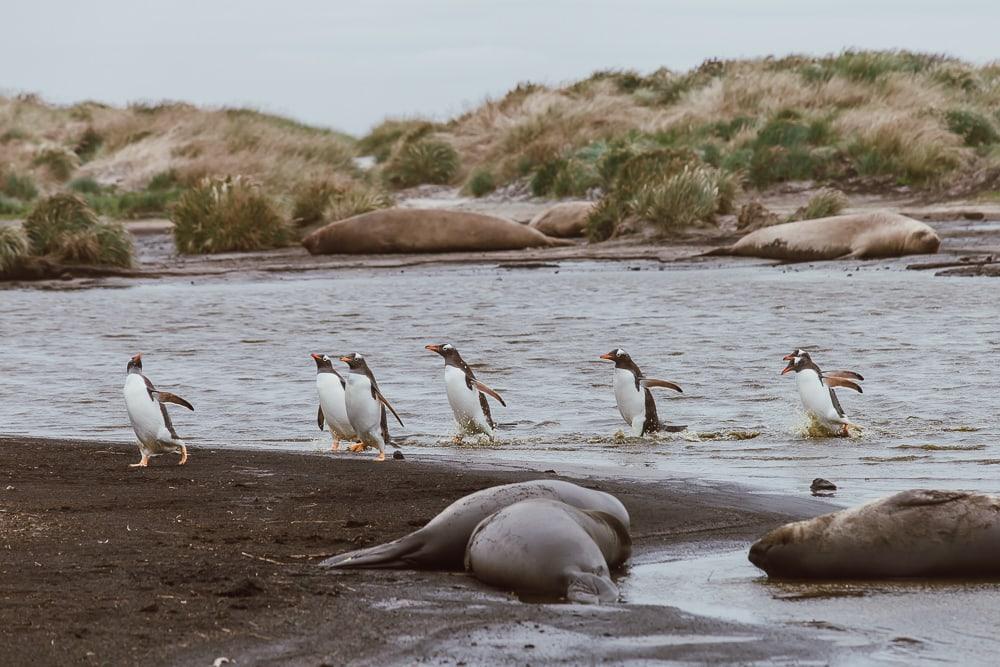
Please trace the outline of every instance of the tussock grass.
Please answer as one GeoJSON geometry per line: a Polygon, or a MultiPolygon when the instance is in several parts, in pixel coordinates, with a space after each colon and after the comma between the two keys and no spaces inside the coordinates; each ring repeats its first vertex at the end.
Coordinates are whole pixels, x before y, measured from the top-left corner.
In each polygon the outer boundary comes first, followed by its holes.
{"type": "Polygon", "coordinates": [[[32,254],[50,256],[58,261],[85,264],[126,267],[131,266],[133,259],[133,248],[131,237],[121,224],[101,222],[96,213],[80,195],[66,193],[55,195],[38,202],[24,221],[24,230],[30,245],[32,254]]]}
{"type": "Polygon", "coordinates": [[[446,142],[428,138],[421,138],[414,140],[405,140],[397,146],[382,168],[382,175],[385,182],[393,188],[404,188],[424,184],[448,184],[458,172],[459,157],[454,148],[446,142]]]}
{"type": "Polygon", "coordinates": [[[842,213],[849,203],[847,196],[841,191],[833,189],[824,189],[813,195],[806,204],[790,216],[789,221],[816,219],[838,215],[842,213]]]}
{"type": "Polygon", "coordinates": [[[357,151],[359,155],[372,155],[379,165],[389,159],[393,152],[400,143],[415,141],[434,131],[436,126],[429,121],[421,119],[386,119],[374,128],[365,136],[360,139],[357,144],[357,151]]]}
{"type": "Polygon", "coordinates": [[[356,186],[335,194],[325,212],[326,220],[333,222],[376,210],[393,206],[395,202],[392,196],[379,188],[368,186],[356,186]]]}
{"type": "Polygon", "coordinates": [[[39,193],[34,181],[29,175],[20,174],[13,172],[9,172],[4,175],[0,176],[0,193],[15,198],[26,201],[31,200],[37,197],[39,193]]]}
{"type": "Polygon", "coordinates": [[[478,198],[485,196],[495,191],[497,186],[493,172],[488,168],[479,168],[472,172],[463,187],[464,192],[478,198]]]}
{"type": "Polygon", "coordinates": [[[66,181],[78,166],[78,159],[75,154],[60,147],[50,147],[40,150],[32,162],[33,165],[43,167],[51,178],[60,182],[66,181]]]}
{"type": "Polygon", "coordinates": [[[342,193],[345,188],[344,184],[327,179],[308,182],[302,185],[296,191],[293,204],[292,219],[295,224],[301,226],[307,226],[322,220],[327,209],[335,195],[342,193]]]}
{"type": "Polygon", "coordinates": [[[19,266],[29,253],[29,243],[22,230],[15,226],[0,226],[0,276],[10,273],[19,266]]]}
{"type": "Polygon", "coordinates": [[[0,216],[9,217],[22,215],[26,210],[28,206],[19,199],[8,197],[0,193],[0,216]]]}
{"type": "Polygon", "coordinates": [[[181,253],[194,254],[260,250],[286,246],[291,238],[290,230],[271,199],[248,178],[238,176],[224,179],[206,179],[199,185],[185,192],[171,209],[171,220],[175,223],[173,232],[176,246],[181,253]]]}

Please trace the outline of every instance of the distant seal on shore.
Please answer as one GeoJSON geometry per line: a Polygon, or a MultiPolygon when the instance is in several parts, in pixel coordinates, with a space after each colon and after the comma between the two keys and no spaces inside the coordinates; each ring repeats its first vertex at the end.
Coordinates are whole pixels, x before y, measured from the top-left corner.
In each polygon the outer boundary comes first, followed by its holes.
{"type": "Polygon", "coordinates": [[[610,576],[610,570],[622,566],[631,553],[631,540],[627,528],[615,517],[605,512],[579,509],[556,500],[533,498],[505,507],[479,523],[468,542],[465,557],[465,568],[482,582],[520,594],[564,597],[572,602],[615,602],[620,594],[610,576]]]}
{"type": "Polygon", "coordinates": [[[809,579],[913,577],[1000,577],[1000,497],[974,493],[932,490],[909,490],[853,508],[782,526],[772,531],[753,544],[749,552],[749,560],[772,577],[809,579]]]}
{"type": "Polygon", "coordinates": [[[436,209],[415,209],[393,208],[367,213],[331,223],[307,235],[302,243],[311,254],[357,254],[410,253],[507,250],[565,245],[572,242],[551,238],[528,226],[500,218],[476,213],[436,209]]]}
{"type": "Polygon", "coordinates": [[[705,256],[731,255],[795,261],[884,258],[916,254],[934,254],[940,246],[940,238],[933,229],[926,224],[902,215],[886,212],[874,212],[836,216],[786,223],[763,228],[748,234],[732,245],[710,251],[705,256]]]}
{"type": "Polygon", "coordinates": [[[392,542],[335,556],[322,562],[322,566],[338,568],[396,568],[461,570],[467,545],[476,526],[484,519],[507,506],[527,499],[542,498],[560,501],[582,510],[602,511],[616,518],[627,530],[629,526],[629,514],[617,498],[604,492],[589,489],[561,480],[536,480],[492,487],[474,493],[455,501],[422,528],[392,542]]]}
{"type": "Polygon", "coordinates": [[[530,221],[529,225],[550,237],[563,238],[571,238],[585,236],[588,218],[594,207],[594,202],[566,202],[552,206],[536,216],[530,221]]]}

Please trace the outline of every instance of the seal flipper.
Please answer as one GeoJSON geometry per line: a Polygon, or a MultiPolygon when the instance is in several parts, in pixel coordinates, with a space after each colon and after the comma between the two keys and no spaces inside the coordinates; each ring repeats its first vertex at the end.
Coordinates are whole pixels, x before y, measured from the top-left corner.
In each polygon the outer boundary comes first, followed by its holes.
{"type": "Polygon", "coordinates": [[[716,248],[706,252],[694,256],[696,257],[721,256],[734,256],[734,246],[724,246],[722,247],[716,248]]]}
{"type": "Polygon", "coordinates": [[[607,603],[616,602],[619,597],[619,591],[616,585],[606,576],[583,572],[569,573],[566,595],[566,599],[571,602],[590,604],[607,603]]]}
{"type": "Polygon", "coordinates": [[[425,565],[421,563],[419,555],[426,543],[418,531],[393,541],[372,547],[351,551],[326,559],[319,564],[323,567],[346,569],[357,568],[361,569],[396,568],[417,568],[425,565]]]}

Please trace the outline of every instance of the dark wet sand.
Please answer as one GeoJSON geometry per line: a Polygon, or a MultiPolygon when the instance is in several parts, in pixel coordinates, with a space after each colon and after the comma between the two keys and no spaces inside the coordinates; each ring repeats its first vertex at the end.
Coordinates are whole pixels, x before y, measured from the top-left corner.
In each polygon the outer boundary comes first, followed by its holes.
{"type": "MultiPolygon", "coordinates": [[[[330,573],[315,564],[331,554],[392,539],[422,525],[453,500],[486,486],[558,475],[524,470],[488,470],[408,460],[376,464],[367,458],[253,451],[193,449],[189,466],[175,466],[176,457],[160,457],[145,471],[126,467],[139,457],[132,446],[0,437],[0,664],[209,664],[222,655],[241,664],[442,664],[592,662],[606,660],[665,659],[689,661],[826,660],[835,649],[803,628],[746,626],[693,616],[667,606],[617,605],[598,607],[523,603],[459,573],[389,571],[330,573]]],[[[748,542],[766,530],[789,519],[823,512],[825,506],[810,500],[748,494],[736,488],[606,480],[593,477],[580,483],[617,494],[632,513],[636,560],[641,561],[667,545],[748,542]]]]}

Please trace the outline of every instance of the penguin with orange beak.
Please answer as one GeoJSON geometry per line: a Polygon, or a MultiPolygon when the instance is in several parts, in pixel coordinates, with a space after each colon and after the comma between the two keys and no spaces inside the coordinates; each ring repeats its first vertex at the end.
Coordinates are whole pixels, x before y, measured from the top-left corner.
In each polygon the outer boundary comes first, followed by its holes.
{"type": "Polygon", "coordinates": [[[505,407],[507,407],[502,397],[488,386],[476,379],[475,374],[451,343],[425,345],[425,349],[443,356],[445,364],[445,381],[447,397],[460,431],[467,433],[482,433],[493,439],[495,426],[486,396],[492,397],[505,407]]]}
{"type": "Polygon", "coordinates": [[[177,465],[183,465],[187,462],[188,456],[186,445],[178,435],[173,425],[165,403],[174,403],[193,411],[193,406],[186,400],[172,393],[156,389],[152,382],[143,373],[141,352],[132,357],[127,364],[127,373],[123,391],[127,412],[138,442],[141,458],[138,463],[130,464],[131,467],[147,467],[150,458],[167,453],[177,453],[181,456],[177,465]]]}
{"type": "Polygon", "coordinates": [[[797,349],[793,352],[784,356],[783,360],[788,362],[781,375],[792,372],[796,373],[796,384],[804,408],[822,427],[831,432],[837,432],[844,437],[849,436],[849,422],[834,390],[836,386],[863,393],[862,387],[857,383],[864,380],[863,376],[853,371],[822,371],[813,361],[809,353],[801,349],[797,349]]]}
{"type": "Polygon", "coordinates": [[[351,451],[359,451],[365,447],[376,447],[379,452],[376,461],[385,461],[385,446],[391,443],[388,427],[386,409],[392,413],[401,426],[404,424],[397,413],[381,392],[373,374],[363,356],[357,352],[339,358],[349,366],[349,371],[345,388],[345,406],[349,421],[361,443],[350,447],[351,451]]]}
{"type": "Polygon", "coordinates": [[[672,382],[645,377],[642,372],[627,352],[619,347],[599,357],[615,363],[613,384],[616,401],[621,415],[631,429],[631,436],[638,437],[663,430],[674,432],[684,430],[685,426],[668,426],[661,423],[658,417],[655,402],[649,388],[663,387],[683,394],[681,387],[672,382]]]}
{"type": "Polygon", "coordinates": [[[320,404],[318,409],[317,420],[320,430],[329,429],[333,439],[330,451],[339,451],[341,440],[355,438],[355,432],[350,423],[347,413],[345,399],[346,382],[334,368],[331,358],[324,354],[316,354],[311,354],[317,366],[316,385],[320,404]]]}

